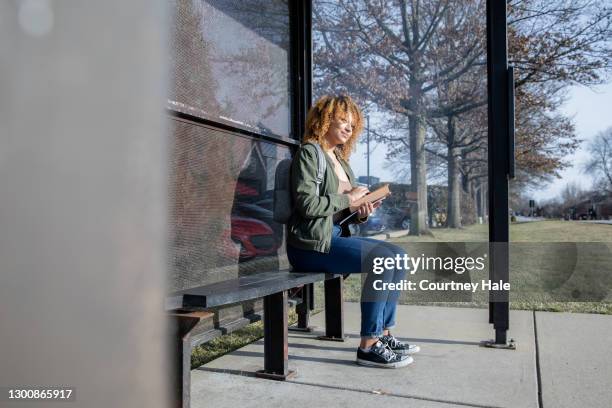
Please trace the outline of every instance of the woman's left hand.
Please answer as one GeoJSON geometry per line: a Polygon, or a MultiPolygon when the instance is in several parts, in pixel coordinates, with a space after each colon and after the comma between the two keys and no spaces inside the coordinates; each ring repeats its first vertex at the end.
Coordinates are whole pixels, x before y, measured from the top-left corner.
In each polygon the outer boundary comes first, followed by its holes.
{"type": "Polygon", "coordinates": [[[363,219],[369,216],[375,209],[379,207],[381,203],[377,201],[376,205],[369,202],[365,202],[357,209],[358,218],[363,219]]]}

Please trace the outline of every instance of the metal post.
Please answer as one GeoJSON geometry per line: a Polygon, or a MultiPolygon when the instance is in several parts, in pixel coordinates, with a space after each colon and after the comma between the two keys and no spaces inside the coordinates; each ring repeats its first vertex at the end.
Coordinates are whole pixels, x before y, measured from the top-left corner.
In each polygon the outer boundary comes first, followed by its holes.
{"type": "Polygon", "coordinates": [[[343,320],[343,277],[340,277],[332,279],[326,280],[324,284],[325,300],[325,322],[326,332],[325,336],[319,336],[319,339],[323,340],[338,341],[344,341],[343,320]]]}
{"type": "Polygon", "coordinates": [[[215,315],[209,312],[192,312],[183,314],[177,313],[170,314],[172,327],[173,331],[170,340],[171,347],[170,352],[174,359],[174,371],[172,380],[173,406],[177,408],[190,408],[190,381],[191,359],[191,345],[190,332],[201,320],[215,315]]]}
{"type": "Polygon", "coordinates": [[[307,286],[309,293],[309,307],[310,311],[314,310],[315,308],[315,302],[314,287],[314,283],[310,283],[312,284],[308,284],[307,286]]]}
{"type": "MultiPolygon", "coordinates": [[[[510,130],[508,77],[507,54],[507,34],[506,1],[487,0],[487,59],[488,81],[488,146],[489,212],[490,258],[490,280],[509,282],[509,262],[508,253],[509,231],[508,196],[508,178],[510,171],[510,130]]],[[[490,293],[489,322],[494,324],[495,341],[485,342],[485,345],[504,348],[513,348],[513,344],[507,344],[507,333],[509,326],[508,292],[506,291],[494,297],[490,293]]]]}
{"type": "Polygon", "coordinates": [[[288,370],[288,342],[287,291],[283,291],[270,295],[264,297],[264,369],[256,372],[256,376],[276,380],[285,380],[293,376],[296,372],[288,370]]]}
{"type": "Polygon", "coordinates": [[[370,179],[370,127],[369,116],[370,115],[366,116],[367,124],[367,186],[369,190],[371,184],[370,179]]]}
{"type": "Polygon", "coordinates": [[[298,317],[298,321],[296,326],[289,327],[289,331],[312,332],[313,328],[309,326],[309,322],[310,312],[312,310],[312,306],[313,284],[307,284],[302,287],[301,293],[301,302],[296,307],[296,312],[298,317]]]}

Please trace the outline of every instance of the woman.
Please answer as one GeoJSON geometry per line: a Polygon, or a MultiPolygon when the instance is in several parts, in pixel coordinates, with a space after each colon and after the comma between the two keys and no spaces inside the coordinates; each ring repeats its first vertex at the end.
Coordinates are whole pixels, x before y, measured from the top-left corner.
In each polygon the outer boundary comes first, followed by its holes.
{"type": "MultiPolygon", "coordinates": [[[[377,291],[372,288],[373,281],[398,282],[404,278],[405,270],[392,268],[379,275],[372,274],[372,258],[402,256],[406,253],[402,248],[385,242],[363,237],[351,237],[346,222],[340,227],[339,222],[349,215],[348,208],[368,192],[367,188],[357,185],[348,161],[363,127],[363,115],[349,96],[322,96],[308,112],[304,140],[292,163],[291,174],[291,187],[295,208],[288,223],[287,254],[292,267],[298,271],[323,271],[331,273],[359,273],[364,272],[368,273],[361,297],[361,341],[357,353],[357,364],[393,368],[406,366],[413,361],[411,354],[419,351],[419,347],[400,342],[388,330],[394,327],[398,292],[377,291]],[[317,187],[316,179],[318,164],[317,148],[314,143],[321,145],[327,165],[323,181],[317,187]]],[[[359,207],[353,222],[362,223],[380,204],[365,203],[359,207]]]]}

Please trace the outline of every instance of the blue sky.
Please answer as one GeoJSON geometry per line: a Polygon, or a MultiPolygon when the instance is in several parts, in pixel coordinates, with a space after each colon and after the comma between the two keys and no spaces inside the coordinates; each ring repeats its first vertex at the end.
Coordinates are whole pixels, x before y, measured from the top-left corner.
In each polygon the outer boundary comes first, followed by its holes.
{"type": "Polygon", "coordinates": [[[569,116],[573,116],[577,134],[579,138],[584,139],[579,149],[567,159],[574,165],[561,173],[562,178],[554,181],[547,186],[532,194],[536,200],[557,196],[568,183],[574,182],[584,189],[590,188],[592,183],[591,177],[581,171],[581,166],[587,159],[586,145],[594,136],[612,125],[612,83],[592,89],[585,87],[573,87],[568,94],[568,99],[563,107],[562,111],[569,116]]]}

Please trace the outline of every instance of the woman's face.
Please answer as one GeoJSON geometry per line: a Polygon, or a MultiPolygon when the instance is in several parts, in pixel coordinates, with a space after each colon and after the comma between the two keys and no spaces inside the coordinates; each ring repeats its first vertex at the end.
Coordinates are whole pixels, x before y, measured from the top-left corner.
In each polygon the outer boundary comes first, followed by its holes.
{"type": "Polygon", "coordinates": [[[353,128],[352,123],[353,118],[349,111],[345,117],[340,116],[340,119],[334,119],[331,123],[325,137],[330,146],[334,146],[340,145],[345,143],[349,140],[352,135],[353,128]]]}

